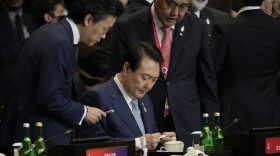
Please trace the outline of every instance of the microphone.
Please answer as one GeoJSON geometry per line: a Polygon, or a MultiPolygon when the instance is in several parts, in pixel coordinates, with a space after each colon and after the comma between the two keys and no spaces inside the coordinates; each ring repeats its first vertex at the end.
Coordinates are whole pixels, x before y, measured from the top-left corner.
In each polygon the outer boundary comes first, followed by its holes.
{"type": "Polygon", "coordinates": [[[239,122],[240,120],[238,117],[236,118],[228,125],[222,129],[222,133],[223,132],[230,127],[235,124],[239,122]]]}
{"type": "Polygon", "coordinates": [[[47,142],[54,139],[65,135],[69,135],[73,133],[73,129],[70,129],[66,130],[66,131],[62,133],[52,137],[45,140],[45,142],[47,142]]]}

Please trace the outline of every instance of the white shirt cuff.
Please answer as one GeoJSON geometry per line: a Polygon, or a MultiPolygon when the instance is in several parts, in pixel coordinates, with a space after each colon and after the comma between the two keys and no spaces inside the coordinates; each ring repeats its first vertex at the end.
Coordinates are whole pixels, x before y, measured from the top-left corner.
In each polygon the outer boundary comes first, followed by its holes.
{"type": "Polygon", "coordinates": [[[87,109],[85,105],[84,108],[84,113],[81,120],[80,119],[79,125],[81,125],[83,120],[85,117],[87,113],[87,109]]]}
{"type": "Polygon", "coordinates": [[[135,145],[136,147],[141,149],[142,148],[141,143],[141,142],[140,138],[135,138],[135,145]]]}

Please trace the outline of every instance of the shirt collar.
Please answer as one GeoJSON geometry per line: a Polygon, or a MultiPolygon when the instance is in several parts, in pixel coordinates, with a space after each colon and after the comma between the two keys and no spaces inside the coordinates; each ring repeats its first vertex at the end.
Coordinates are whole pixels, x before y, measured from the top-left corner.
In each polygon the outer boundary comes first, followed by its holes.
{"type": "MultiPolygon", "coordinates": [[[[158,18],[155,12],[154,8],[154,4],[152,4],[151,10],[155,25],[156,29],[156,30],[160,29],[163,25],[158,18]]],[[[174,24],[172,27],[171,25],[172,30],[174,30],[175,26],[174,24]]]]}
{"type": "Polygon", "coordinates": [[[73,39],[73,44],[78,44],[80,40],[80,35],[79,30],[77,26],[73,21],[72,19],[68,18],[66,18],[66,19],[69,23],[73,32],[73,37],[74,41],[73,39]]]}
{"type": "Polygon", "coordinates": [[[152,3],[154,1],[152,0],[146,0],[147,2],[152,3]]]}
{"type": "Polygon", "coordinates": [[[7,9],[5,10],[7,11],[10,21],[11,21],[14,28],[16,27],[15,20],[16,15],[20,15],[20,18],[21,16],[23,20],[23,18],[22,13],[23,15],[22,9],[18,12],[10,11],[7,9]]]}
{"type": "Polygon", "coordinates": [[[200,17],[200,11],[197,11],[193,13],[196,14],[199,19],[200,17]]]}
{"type": "Polygon", "coordinates": [[[129,97],[126,91],[123,86],[119,80],[117,75],[119,74],[119,73],[114,76],[114,81],[115,81],[123,96],[128,104],[130,104],[130,103],[133,99],[129,97]]]}
{"type": "Polygon", "coordinates": [[[242,12],[249,10],[252,10],[261,9],[260,6],[247,6],[242,8],[238,11],[238,15],[242,12]]]}

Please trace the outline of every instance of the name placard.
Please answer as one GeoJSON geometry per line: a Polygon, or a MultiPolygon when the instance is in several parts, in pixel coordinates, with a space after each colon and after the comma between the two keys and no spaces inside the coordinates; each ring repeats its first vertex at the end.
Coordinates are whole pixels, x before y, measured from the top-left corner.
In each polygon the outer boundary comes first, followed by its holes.
{"type": "Polygon", "coordinates": [[[266,154],[271,154],[280,153],[280,137],[277,137],[273,138],[266,138],[265,141],[266,150],[266,154]]]}
{"type": "Polygon", "coordinates": [[[86,156],[128,156],[128,151],[126,146],[121,146],[119,147],[108,147],[104,148],[88,149],[86,151],[86,156]]]}

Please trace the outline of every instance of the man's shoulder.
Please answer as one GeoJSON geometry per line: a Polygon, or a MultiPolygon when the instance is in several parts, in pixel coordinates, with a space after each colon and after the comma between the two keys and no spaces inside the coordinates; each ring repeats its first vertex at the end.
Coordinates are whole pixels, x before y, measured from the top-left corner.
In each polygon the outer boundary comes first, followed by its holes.
{"type": "Polygon", "coordinates": [[[229,15],[225,12],[218,10],[210,7],[206,7],[202,10],[200,11],[202,12],[206,12],[208,14],[212,14],[210,15],[221,17],[225,17],[229,18],[229,15]]]}
{"type": "Polygon", "coordinates": [[[186,13],[182,20],[176,23],[176,27],[180,26],[178,27],[180,27],[180,30],[182,26],[189,27],[196,29],[200,29],[206,25],[206,23],[202,20],[199,19],[193,15],[189,14],[191,13],[186,13]]]}

